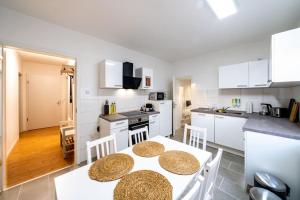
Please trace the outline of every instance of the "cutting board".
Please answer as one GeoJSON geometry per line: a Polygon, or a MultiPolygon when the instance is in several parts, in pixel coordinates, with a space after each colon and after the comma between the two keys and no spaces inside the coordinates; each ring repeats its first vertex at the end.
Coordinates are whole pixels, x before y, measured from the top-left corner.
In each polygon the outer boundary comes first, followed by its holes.
{"type": "Polygon", "coordinates": [[[296,102],[294,102],[291,112],[290,116],[289,121],[294,122],[296,121],[299,108],[299,104],[296,102]]]}

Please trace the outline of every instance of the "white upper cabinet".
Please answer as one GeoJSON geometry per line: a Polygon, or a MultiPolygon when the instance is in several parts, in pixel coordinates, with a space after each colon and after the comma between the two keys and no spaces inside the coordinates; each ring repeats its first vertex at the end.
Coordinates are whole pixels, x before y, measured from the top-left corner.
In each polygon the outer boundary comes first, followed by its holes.
{"type": "Polygon", "coordinates": [[[270,83],[269,80],[269,69],[268,60],[258,60],[260,61],[255,61],[249,62],[249,87],[268,87],[270,83]]]}
{"type": "Polygon", "coordinates": [[[122,88],[123,86],[123,63],[121,62],[109,60],[104,60],[100,65],[100,88],[122,88]]]}
{"type": "Polygon", "coordinates": [[[135,70],[135,76],[141,78],[142,78],[141,85],[140,84],[140,89],[153,89],[153,70],[148,68],[139,68],[135,70]]]}
{"type": "Polygon", "coordinates": [[[300,71],[300,28],[276,34],[272,36],[272,82],[296,82],[300,81],[300,75],[299,77],[300,71]]]}
{"type": "Polygon", "coordinates": [[[249,83],[248,82],[248,67],[249,63],[247,61],[246,63],[242,63],[233,65],[223,66],[219,67],[219,88],[247,88],[249,83]]]}

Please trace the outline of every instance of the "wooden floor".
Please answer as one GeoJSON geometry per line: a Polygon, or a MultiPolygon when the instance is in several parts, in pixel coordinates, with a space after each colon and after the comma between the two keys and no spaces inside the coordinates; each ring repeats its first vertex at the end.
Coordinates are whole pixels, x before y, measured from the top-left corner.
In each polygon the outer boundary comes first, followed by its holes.
{"type": "Polygon", "coordinates": [[[9,187],[17,184],[48,173],[73,164],[73,158],[72,154],[68,159],[64,159],[60,145],[60,138],[59,127],[50,127],[52,128],[36,129],[38,130],[27,131],[20,134],[20,138],[19,140],[11,152],[7,159],[7,186],[9,187]]]}

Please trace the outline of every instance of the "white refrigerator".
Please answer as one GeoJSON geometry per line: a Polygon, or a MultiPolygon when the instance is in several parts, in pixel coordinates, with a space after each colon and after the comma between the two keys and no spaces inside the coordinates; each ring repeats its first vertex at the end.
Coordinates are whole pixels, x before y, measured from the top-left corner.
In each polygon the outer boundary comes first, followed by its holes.
{"type": "Polygon", "coordinates": [[[163,136],[170,136],[172,133],[172,100],[162,100],[158,101],[149,101],[149,103],[152,103],[154,107],[154,110],[160,112],[160,135],[163,136]]]}

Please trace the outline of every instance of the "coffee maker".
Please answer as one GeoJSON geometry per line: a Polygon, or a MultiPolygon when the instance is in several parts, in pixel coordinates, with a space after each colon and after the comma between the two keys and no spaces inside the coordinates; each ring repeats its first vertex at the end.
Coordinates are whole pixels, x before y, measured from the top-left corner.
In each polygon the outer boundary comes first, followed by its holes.
{"type": "Polygon", "coordinates": [[[271,115],[272,109],[272,105],[270,104],[265,103],[261,103],[261,111],[258,113],[265,116],[266,115],[271,115]]]}

